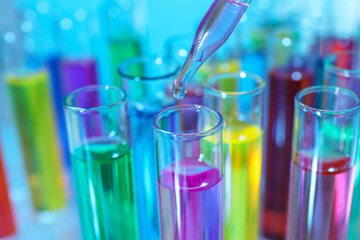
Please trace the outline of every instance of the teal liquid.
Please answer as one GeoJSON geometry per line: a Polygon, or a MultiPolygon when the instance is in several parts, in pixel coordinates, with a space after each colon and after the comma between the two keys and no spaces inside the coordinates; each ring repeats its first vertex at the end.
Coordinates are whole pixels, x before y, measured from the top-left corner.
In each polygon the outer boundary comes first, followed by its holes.
{"type": "MultiPolygon", "coordinates": [[[[347,239],[350,240],[356,239],[360,239],[360,167],[356,167],[355,176],[354,188],[353,193],[352,203],[350,216],[349,227],[348,235],[347,239]]],[[[360,162],[360,153],[359,148],[360,140],[359,138],[358,147],[356,158],[356,165],[359,166],[360,162]]]]}
{"type": "Polygon", "coordinates": [[[90,142],[75,149],[71,157],[72,159],[74,179],[81,222],[82,232],[84,239],[107,239],[111,240],[122,239],[137,239],[138,225],[136,207],[133,190],[132,167],[129,149],[127,145],[122,144],[118,141],[112,140],[97,139],[90,142]]]}

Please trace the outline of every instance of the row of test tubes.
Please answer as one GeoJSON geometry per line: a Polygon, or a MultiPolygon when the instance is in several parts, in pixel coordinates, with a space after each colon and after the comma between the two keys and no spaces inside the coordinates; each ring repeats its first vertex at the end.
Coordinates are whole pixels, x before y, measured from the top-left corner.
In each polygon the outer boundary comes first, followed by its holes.
{"type": "MultiPolygon", "coordinates": [[[[78,192],[84,202],[80,206],[85,219],[90,215],[103,216],[96,221],[86,221],[85,239],[98,236],[115,236],[124,232],[135,238],[137,232],[136,217],[140,219],[140,233],[162,239],[259,239],[261,207],[264,203],[261,197],[262,174],[263,130],[262,124],[264,109],[265,84],[260,77],[246,72],[219,74],[209,78],[204,84],[204,105],[175,105],[169,90],[172,82],[162,78],[172,72],[161,74],[164,64],[172,65],[158,57],[153,59],[133,60],[120,65],[120,71],[127,86],[137,84],[135,93],[126,88],[129,97],[126,111],[126,93],[119,89],[107,86],[92,86],[73,92],[64,100],[69,130],[73,135],[69,138],[82,142],[81,149],[75,148],[71,150],[75,155],[73,161],[88,162],[88,167],[77,168],[74,175],[78,191],[86,191],[79,182],[87,182],[93,165],[101,164],[103,170],[94,166],[96,170],[90,176],[106,185],[109,176],[114,177],[118,172],[129,178],[122,181],[127,186],[116,186],[106,194],[103,185],[99,196],[122,196],[120,189],[128,190],[133,182],[136,193],[127,192],[126,200],[119,201],[123,206],[112,206],[111,209],[122,208],[128,210],[126,224],[120,223],[124,218],[117,218],[103,213],[108,208],[103,205],[91,210],[91,193],[78,192]],[[162,96],[163,110],[157,113],[145,114],[149,101],[134,100],[134,96],[145,95],[148,89],[155,98],[153,103],[162,103],[157,96],[162,96]],[[113,158],[126,159],[128,168],[121,168],[127,172],[134,172],[134,178],[108,165],[116,163],[113,158]],[[131,117],[135,109],[137,118],[147,120],[147,124],[139,125],[131,117]],[[120,231],[108,228],[117,221],[125,229],[120,231]],[[153,178],[146,165],[153,162],[153,178]],[[137,70],[135,75],[126,72],[125,68],[137,70]],[[129,118],[129,128],[125,127],[127,113],[129,118]],[[131,162],[131,155],[140,157],[131,162]],[[158,213],[160,221],[160,231],[157,225],[158,213]],[[145,125],[149,126],[149,135],[145,131],[145,125]],[[130,141],[126,140],[130,129],[130,141]],[[129,153],[129,142],[132,149],[129,153]],[[109,225],[101,224],[108,221],[109,225]],[[113,159],[108,163],[107,158],[113,159]]],[[[281,209],[280,214],[285,214],[284,239],[310,239],[325,236],[343,239],[348,235],[351,202],[354,186],[357,147],[359,134],[360,100],[356,94],[348,90],[334,86],[314,86],[304,88],[295,95],[293,112],[294,116],[292,147],[289,169],[281,169],[289,174],[289,187],[285,210],[281,209]]],[[[269,225],[263,225],[264,233],[269,233],[269,225]]],[[[329,64],[327,74],[331,74],[333,66],[329,64]]],[[[276,224],[276,231],[283,230],[276,224]]],[[[285,197],[274,193],[273,197],[285,197]]],[[[76,147],[81,144],[70,143],[76,147]]],[[[111,201],[105,197],[102,201],[111,201]]]]}

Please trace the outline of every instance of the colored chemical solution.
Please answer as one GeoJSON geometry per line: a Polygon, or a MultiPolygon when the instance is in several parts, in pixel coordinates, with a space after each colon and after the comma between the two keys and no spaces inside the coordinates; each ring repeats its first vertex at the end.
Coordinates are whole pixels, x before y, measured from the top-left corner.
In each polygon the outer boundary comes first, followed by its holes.
{"type": "Polygon", "coordinates": [[[220,47],[224,44],[248,7],[251,0],[244,1],[232,0],[215,0],[205,15],[197,29],[195,37],[191,48],[186,60],[177,76],[174,80],[173,87],[174,87],[173,92],[175,98],[179,100],[183,99],[187,93],[186,86],[200,67],[206,60],[211,55],[220,47]]]}
{"type": "Polygon", "coordinates": [[[262,132],[260,128],[245,122],[233,122],[225,127],[223,131],[223,146],[225,166],[224,179],[224,239],[258,239],[259,230],[260,198],[260,189],[262,158],[262,132]]]}
{"type": "Polygon", "coordinates": [[[121,35],[120,37],[115,39],[111,39],[109,44],[110,46],[110,50],[114,80],[114,84],[117,86],[122,87],[122,83],[120,77],[118,73],[118,68],[119,64],[125,60],[135,57],[140,56],[141,52],[141,47],[140,42],[135,36],[131,36],[121,35]]]}
{"type": "Polygon", "coordinates": [[[264,54],[261,52],[248,52],[242,55],[242,69],[246,70],[245,71],[253,73],[259,76],[263,79],[265,78],[265,71],[266,67],[265,60],[265,54],[264,54]]]}
{"type": "Polygon", "coordinates": [[[312,166],[315,159],[310,159],[304,154],[298,154],[296,161],[292,161],[291,166],[291,170],[289,206],[289,223],[287,235],[287,239],[297,240],[298,239],[346,239],[354,180],[355,166],[351,166],[349,157],[338,156],[334,154],[325,157],[325,159],[321,159],[317,166],[312,166]]]}
{"type": "Polygon", "coordinates": [[[93,58],[88,58],[86,59],[64,59],[61,64],[61,71],[63,84],[62,89],[63,98],[64,97],[71,92],[79,88],[90,85],[98,84],[98,80],[96,62],[93,58]]]}
{"type": "Polygon", "coordinates": [[[26,75],[7,75],[6,80],[14,110],[21,141],[26,168],[34,206],[38,210],[52,210],[62,208],[65,204],[65,194],[61,172],[61,155],[58,146],[56,131],[55,121],[52,109],[52,104],[48,82],[48,75],[44,70],[26,75]]]}
{"type": "MultiPolygon", "coordinates": [[[[351,211],[349,223],[349,228],[348,235],[347,239],[350,240],[356,239],[360,239],[360,218],[359,216],[360,210],[360,169],[358,166],[355,171],[354,192],[353,190],[352,200],[351,211]]],[[[360,152],[358,149],[356,159],[357,163],[359,163],[360,159],[360,152]]]]}
{"type": "Polygon", "coordinates": [[[288,197],[288,184],[289,182],[292,142],[294,104],[294,98],[296,93],[301,90],[312,85],[314,76],[311,71],[300,68],[276,68],[271,71],[269,77],[268,125],[267,130],[266,153],[266,163],[264,187],[265,192],[264,201],[264,207],[262,215],[262,233],[266,238],[277,239],[284,239],[286,230],[287,205],[288,197]]]}
{"type": "Polygon", "coordinates": [[[137,221],[137,216],[133,188],[132,165],[129,148],[118,140],[112,139],[93,139],[86,144],[75,149],[71,156],[78,206],[80,215],[83,239],[110,239],[114,240],[119,239],[138,239],[137,234],[138,230],[137,221]]]}
{"type": "Polygon", "coordinates": [[[15,226],[14,217],[13,215],[7,188],[5,173],[3,166],[1,154],[0,152],[0,224],[0,238],[8,236],[16,232],[15,226]]]}
{"type": "Polygon", "coordinates": [[[141,239],[159,239],[159,226],[158,203],[156,173],[156,166],[154,146],[154,139],[152,125],[153,118],[160,109],[147,110],[141,112],[133,108],[129,109],[129,121],[131,132],[131,137],[133,144],[140,147],[134,149],[133,153],[135,176],[136,176],[135,183],[137,198],[138,214],[142,235],[141,239]]]}
{"type": "Polygon", "coordinates": [[[194,158],[188,158],[166,167],[160,172],[160,176],[158,184],[159,191],[160,211],[162,226],[162,239],[186,240],[190,239],[195,240],[215,240],[222,239],[222,190],[222,178],[218,169],[207,165],[205,160],[201,162],[194,158]]]}
{"type": "Polygon", "coordinates": [[[52,55],[48,57],[46,63],[47,69],[48,69],[51,81],[53,101],[55,106],[58,125],[60,135],[62,144],[63,151],[63,155],[65,159],[66,166],[69,167],[71,166],[69,151],[70,152],[68,145],[68,139],[66,130],[66,126],[64,114],[62,101],[63,99],[62,95],[60,69],[60,56],[56,55],[52,55]]]}

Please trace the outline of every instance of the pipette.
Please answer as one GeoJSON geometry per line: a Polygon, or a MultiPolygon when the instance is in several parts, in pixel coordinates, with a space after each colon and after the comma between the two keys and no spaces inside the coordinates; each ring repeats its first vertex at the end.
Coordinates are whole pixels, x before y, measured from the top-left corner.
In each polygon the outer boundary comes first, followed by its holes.
{"type": "Polygon", "coordinates": [[[245,12],[252,0],[214,0],[214,1],[200,23],[197,29],[191,49],[183,66],[173,82],[173,94],[176,99],[181,100],[186,96],[186,85],[197,71],[201,65],[205,62],[208,57],[214,53],[217,49],[223,45],[245,12]]]}

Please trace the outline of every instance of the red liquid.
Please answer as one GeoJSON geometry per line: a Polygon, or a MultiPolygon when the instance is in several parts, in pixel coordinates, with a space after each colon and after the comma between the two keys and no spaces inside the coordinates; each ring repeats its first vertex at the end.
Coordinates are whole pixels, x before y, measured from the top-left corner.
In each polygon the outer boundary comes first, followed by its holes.
{"type": "Polygon", "coordinates": [[[4,171],[2,163],[1,152],[0,155],[0,238],[3,237],[7,236],[14,233],[15,231],[15,225],[9,198],[8,196],[6,182],[4,171]]]}
{"type": "Polygon", "coordinates": [[[321,52],[323,56],[325,56],[331,53],[334,53],[339,51],[348,50],[354,50],[356,45],[352,39],[343,39],[331,37],[327,38],[326,38],[321,41],[321,52]]]}
{"type": "Polygon", "coordinates": [[[275,68],[270,72],[269,81],[269,99],[268,103],[269,110],[266,147],[266,178],[264,184],[265,193],[264,204],[264,209],[261,218],[262,223],[261,230],[264,237],[271,239],[284,239],[286,230],[287,203],[291,157],[291,147],[293,126],[294,100],[295,94],[299,91],[313,84],[314,75],[311,71],[300,68],[275,68]]]}

